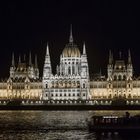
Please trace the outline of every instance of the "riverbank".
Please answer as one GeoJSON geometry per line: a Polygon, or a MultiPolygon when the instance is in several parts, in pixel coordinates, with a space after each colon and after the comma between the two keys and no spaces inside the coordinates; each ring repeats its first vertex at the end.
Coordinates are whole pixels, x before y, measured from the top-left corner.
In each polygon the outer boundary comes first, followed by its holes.
{"type": "Polygon", "coordinates": [[[62,110],[67,111],[72,110],[76,110],[80,111],[81,109],[81,111],[86,110],[140,110],[140,105],[128,105],[120,106],[116,105],[118,106],[104,105],[0,105],[0,110],[47,110],[45,111],[49,110],[47,111],[53,110],[51,111],[56,110],[62,110]]]}

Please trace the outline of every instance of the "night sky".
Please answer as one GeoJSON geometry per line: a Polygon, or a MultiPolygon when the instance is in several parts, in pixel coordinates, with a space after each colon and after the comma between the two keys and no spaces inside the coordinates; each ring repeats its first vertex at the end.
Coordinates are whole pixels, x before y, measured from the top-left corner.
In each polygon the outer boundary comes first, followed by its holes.
{"type": "Polygon", "coordinates": [[[84,2],[76,0],[74,1],[63,0],[54,1],[52,0],[44,2],[38,1],[39,2],[31,1],[10,1],[0,2],[0,77],[4,78],[9,76],[9,69],[11,62],[11,56],[12,52],[15,52],[16,61],[20,53],[22,57],[22,60],[25,53],[28,59],[28,53],[31,51],[33,55],[38,54],[40,72],[42,76],[42,71],[45,55],[46,45],[48,41],[49,43],[52,64],[54,73],[56,66],[59,61],[60,55],[65,46],[68,42],[69,36],[70,24],[74,25],[73,26],[73,32],[74,42],[78,45],[80,50],[82,51],[82,45],[85,40],[87,50],[90,72],[91,74],[99,72],[100,68],[105,75],[106,73],[106,68],[108,61],[108,52],[110,48],[114,54],[114,58],[119,58],[119,51],[123,52],[122,53],[122,57],[127,61],[127,50],[130,48],[132,56],[132,60],[134,67],[134,74],[139,76],[140,72],[140,16],[139,3],[135,3],[131,1],[122,2],[122,0],[117,0],[112,2],[107,0],[103,1],[98,0],[94,0],[91,2],[84,2]]]}

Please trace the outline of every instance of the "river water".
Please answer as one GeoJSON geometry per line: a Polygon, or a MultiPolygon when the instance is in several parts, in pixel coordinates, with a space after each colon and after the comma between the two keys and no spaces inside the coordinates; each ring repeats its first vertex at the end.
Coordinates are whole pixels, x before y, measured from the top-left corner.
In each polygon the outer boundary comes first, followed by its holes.
{"type": "MultiPolygon", "coordinates": [[[[93,132],[89,132],[88,129],[87,125],[86,120],[87,119],[94,115],[116,115],[121,116],[125,114],[125,111],[0,111],[0,140],[123,140],[125,139],[140,140],[140,136],[136,137],[132,135],[128,137],[123,137],[118,134],[118,133],[114,134],[110,134],[110,133],[106,134],[102,133],[101,134],[97,134],[93,132]]],[[[140,111],[129,111],[131,115],[133,115],[140,114],[140,111]]]]}

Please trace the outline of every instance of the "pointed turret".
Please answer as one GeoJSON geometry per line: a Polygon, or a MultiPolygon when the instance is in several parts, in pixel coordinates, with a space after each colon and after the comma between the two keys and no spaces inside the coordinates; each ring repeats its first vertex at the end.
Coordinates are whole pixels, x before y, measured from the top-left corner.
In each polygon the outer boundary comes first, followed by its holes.
{"type": "Polygon", "coordinates": [[[133,67],[131,57],[130,48],[128,51],[128,59],[127,70],[128,74],[127,72],[127,78],[128,80],[132,80],[133,76],[133,67]]]}
{"type": "Polygon", "coordinates": [[[102,74],[101,68],[100,67],[99,75],[101,78],[102,74]]]}
{"type": "Polygon", "coordinates": [[[130,48],[128,51],[128,64],[132,64],[131,55],[130,48]]]}
{"type": "Polygon", "coordinates": [[[52,73],[51,64],[49,51],[49,47],[48,42],[46,48],[46,53],[44,67],[43,78],[49,77],[51,74],[52,73]]]}
{"type": "Polygon", "coordinates": [[[36,54],[35,57],[35,68],[38,68],[37,56],[36,54]]]}
{"type": "Polygon", "coordinates": [[[84,41],[83,48],[83,55],[87,54],[86,53],[85,43],[84,41]]]}
{"type": "Polygon", "coordinates": [[[37,55],[35,55],[35,75],[38,80],[39,77],[39,72],[37,59],[37,55]]]}
{"type": "Polygon", "coordinates": [[[109,54],[109,64],[112,64],[113,60],[113,56],[110,49],[109,54]]]}
{"type": "Polygon", "coordinates": [[[12,67],[15,67],[15,64],[14,53],[12,53],[12,67]]]}
{"type": "Polygon", "coordinates": [[[20,65],[21,61],[21,56],[19,54],[19,62],[18,62],[20,65]]]}
{"type": "MultiPolygon", "coordinates": [[[[10,69],[10,77],[12,77],[13,79],[15,72],[15,68],[16,70],[15,65],[14,53],[12,53],[12,63],[10,69]]],[[[20,60],[20,59],[19,58],[19,60],[20,60]]]]}
{"type": "Polygon", "coordinates": [[[113,68],[113,55],[110,49],[109,52],[109,63],[107,67],[107,70],[108,80],[112,80],[112,76],[113,68]]]}
{"type": "Polygon", "coordinates": [[[119,54],[119,58],[122,59],[122,54],[120,50],[119,54]]]}
{"type": "Polygon", "coordinates": [[[26,54],[24,54],[24,63],[26,60],[26,54]]]}
{"type": "Polygon", "coordinates": [[[70,27],[70,32],[69,43],[73,43],[73,39],[72,30],[72,23],[70,27]]]}
{"type": "Polygon", "coordinates": [[[31,51],[29,54],[29,66],[33,65],[32,64],[31,51]]]}
{"type": "Polygon", "coordinates": [[[49,56],[49,46],[47,42],[46,53],[46,55],[49,56]]]}

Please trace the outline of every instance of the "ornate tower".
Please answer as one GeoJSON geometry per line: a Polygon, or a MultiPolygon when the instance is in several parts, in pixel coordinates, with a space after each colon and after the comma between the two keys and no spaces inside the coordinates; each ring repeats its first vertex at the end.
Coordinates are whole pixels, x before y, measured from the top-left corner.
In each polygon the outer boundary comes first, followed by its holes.
{"type": "Polygon", "coordinates": [[[43,83],[46,89],[47,87],[48,89],[48,85],[49,79],[52,73],[51,62],[50,60],[49,47],[47,42],[46,53],[44,65],[43,74],[43,83]]]}
{"type": "Polygon", "coordinates": [[[32,62],[31,51],[29,54],[29,61],[28,72],[28,76],[31,78],[35,78],[33,65],[32,62]]]}
{"type": "Polygon", "coordinates": [[[128,80],[132,80],[133,74],[133,67],[132,63],[130,50],[128,50],[128,58],[127,71],[127,78],[128,80]]]}
{"type": "Polygon", "coordinates": [[[107,67],[108,80],[112,80],[113,68],[113,54],[111,53],[111,49],[109,52],[109,63],[107,67]]]}
{"type": "Polygon", "coordinates": [[[83,45],[83,52],[81,56],[81,86],[82,90],[81,92],[82,96],[81,94],[82,97],[85,93],[86,96],[86,99],[89,98],[89,71],[87,57],[85,43],[83,45]]]}
{"type": "Polygon", "coordinates": [[[12,63],[10,69],[10,77],[13,78],[15,73],[15,68],[16,70],[15,65],[14,53],[12,53],[12,63]]]}
{"type": "Polygon", "coordinates": [[[37,55],[35,55],[35,76],[38,80],[39,76],[39,72],[37,59],[37,55]]]}

